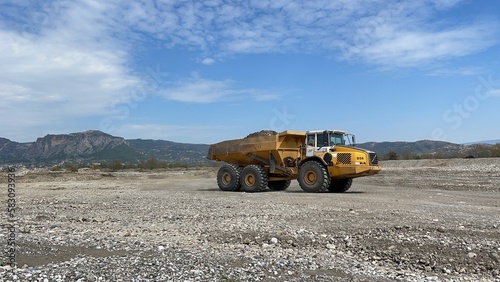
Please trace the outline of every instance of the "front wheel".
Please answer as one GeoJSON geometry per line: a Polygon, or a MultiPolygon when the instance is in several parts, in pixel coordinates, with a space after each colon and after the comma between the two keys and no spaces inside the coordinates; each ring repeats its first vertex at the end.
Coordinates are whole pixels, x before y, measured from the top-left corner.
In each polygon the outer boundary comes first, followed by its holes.
{"type": "Polygon", "coordinates": [[[330,184],[330,179],[326,167],[320,163],[316,161],[309,161],[304,164],[299,168],[298,181],[300,186],[304,191],[309,192],[322,192],[327,191],[330,184]]]}
{"type": "Polygon", "coordinates": [[[341,193],[345,192],[351,187],[352,183],[352,179],[332,179],[330,184],[328,188],[329,191],[332,192],[337,193],[341,193]]]}

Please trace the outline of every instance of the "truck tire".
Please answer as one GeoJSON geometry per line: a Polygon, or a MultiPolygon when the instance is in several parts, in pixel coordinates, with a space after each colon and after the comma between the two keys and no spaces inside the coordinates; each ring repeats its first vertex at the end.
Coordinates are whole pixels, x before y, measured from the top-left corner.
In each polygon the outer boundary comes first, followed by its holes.
{"type": "Polygon", "coordinates": [[[327,170],[324,165],[316,161],[308,161],[299,168],[298,181],[300,186],[304,191],[309,192],[326,192],[330,184],[330,178],[328,174],[327,170]]]}
{"type": "Polygon", "coordinates": [[[268,181],[268,186],[270,190],[277,191],[281,191],[285,190],[290,186],[291,182],[291,180],[280,180],[276,181],[268,181]]]}
{"type": "Polygon", "coordinates": [[[329,191],[332,192],[337,193],[341,193],[345,192],[351,187],[352,183],[352,179],[332,179],[328,188],[329,191]]]}
{"type": "Polygon", "coordinates": [[[241,186],[240,183],[240,173],[239,168],[235,166],[230,164],[224,164],[219,170],[217,174],[217,183],[221,191],[239,191],[241,186]]]}
{"type": "Polygon", "coordinates": [[[268,179],[267,175],[265,171],[262,167],[255,165],[249,165],[242,169],[240,178],[241,180],[241,188],[246,192],[257,192],[266,190],[268,185],[268,179]]]}

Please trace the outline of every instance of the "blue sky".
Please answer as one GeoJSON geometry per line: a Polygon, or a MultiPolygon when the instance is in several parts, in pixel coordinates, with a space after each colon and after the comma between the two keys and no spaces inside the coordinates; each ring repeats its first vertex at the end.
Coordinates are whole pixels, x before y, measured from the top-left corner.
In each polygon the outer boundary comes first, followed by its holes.
{"type": "Polygon", "coordinates": [[[306,1],[253,0],[227,1],[220,0],[132,1],[57,0],[53,1],[3,1],[0,5],[0,118],[3,122],[0,136],[21,142],[29,142],[47,134],[78,132],[93,129],[128,138],[159,139],[191,143],[210,143],[242,137],[261,129],[294,130],[340,129],[356,134],[358,141],[413,141],[425,139],[442,140],[459,143],[500,138],[500,1],[430,0],[424,1],[378,0],[328,0],[306,1]]]}

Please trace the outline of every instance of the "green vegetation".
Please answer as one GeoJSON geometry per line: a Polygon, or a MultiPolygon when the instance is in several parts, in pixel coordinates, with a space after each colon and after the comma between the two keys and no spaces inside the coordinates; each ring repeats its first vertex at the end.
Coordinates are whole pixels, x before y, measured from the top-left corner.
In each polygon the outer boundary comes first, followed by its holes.
{"type": "Polygon", "coordinates": [[[55,166],[49,169],[51,171],[55,172],[59,171],[76,172],[78,171],[78,167],[76,165],[70,164],[64,164],[66,165],[56,166],[55,166]]]}
{"type": "Polygon", "coordinates": [[[188,168],[189,166],[188,164],[180,161],[169,162],[157,159],[153,157],[147,160],[140,161],[137,163],[124,163],[120,160],[115,160],[111,162],[107,163],[102,163],[94,164],[90,167],[93,169],[100,169],[113,171],[117,171],[123,169],[132,169],[151,170],[156,169],[179,168],[188,168]]]}
{"type": "Polygon", "coordinates": [[[139,152],[125,144],[120,145],[113,148],[103,150],[97,153],[91,155],[88,157],[97,160],[111,160],[116,159],[127,162],[132,162],[138,159],[143,159],[146,157],[139,152]]]}
{"type": "Polygon", "coordinates": [[[500,157],[500,143],[496,143],[498,144],[492,146],[492,145],[479,144],[471,145],[469,149],[469,154],[466,155],[471,155],[475,157],[483,158],[494,157],[500,157]]]}

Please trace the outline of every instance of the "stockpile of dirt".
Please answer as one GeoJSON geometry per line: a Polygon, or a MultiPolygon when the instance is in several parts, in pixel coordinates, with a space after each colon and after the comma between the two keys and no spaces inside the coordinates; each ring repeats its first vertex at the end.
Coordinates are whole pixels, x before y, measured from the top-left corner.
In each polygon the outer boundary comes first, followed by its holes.
{"type": "Polygon", "coordinates": [[[262,131],[255,132],[248,135],[244,138],[256,137],[271,136],[277,135],[278,133],[278,132],[271,130],[260,130],[262,131]]]}

